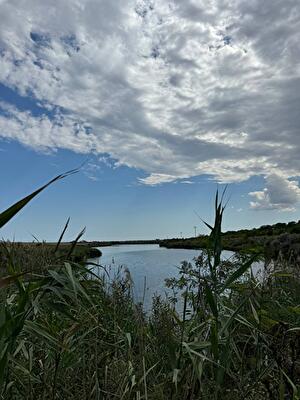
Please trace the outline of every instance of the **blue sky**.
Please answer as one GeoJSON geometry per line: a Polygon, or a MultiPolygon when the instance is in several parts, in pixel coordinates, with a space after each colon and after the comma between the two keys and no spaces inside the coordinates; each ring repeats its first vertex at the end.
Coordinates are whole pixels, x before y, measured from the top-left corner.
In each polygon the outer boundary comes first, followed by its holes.
{"type": "MultiPolygon", "coordinates": [[[[55,175],[86,162],[86,166],[77,174],[57,183],[42,193],[31,203],[2,230],[2,237],[18,240],[33,240],[32,234],[40,240],[53,240],[57,239],[67,218],[71,217],[70,228],[66,238],[71,240],[85,225],[87,229],[85,239],[98,240],[179,237],[181,233],[185,236],[193,236],[195,224],[199,233],[206,233],[206,229],[195,213],[209,221],[213,220],[213,198],[217,185],[206,176],[192,178],[193,184],[169,183],[153,186],[144,185],[138,182],[138,178],[145,176],[145,172],[122,166],[115,169],[102,163],[96,164],[101,167],[92,173],[87,166],[96,157],[77,154],[70,151],[62,150],[48,154],[37,152],[14,141],[1,141],[1,162],[0,175],[2,184],[0,205],[2,210],[23,196],[29,193],[55,175]]],[[[245,182],[237,184],[230,184],[228,188],[230,199],[224,221],[224,229],[235,229],[297,219],[299,212],[283,212],[276,210],[265,212],[250,209],[248,192],[254,190],[263,184],[263,178],[253,178],[245,182]]]]}
{"type": "Polygon", "coordinates": [[[1,179],[0,208],[4,209],[57,174],[85,163],[79,173],[47,189],[2,230],[2,237],[19,240],[32,240],[32,234],[43,240],[56,240],[67,218],[71,216],[70,240],[86,225],[86,239],[129,239],[186,236],[192,236],[195,224],[199,232],[206,232],[194,211],[209,222],[213,217],[213,197],[217,187],[222,188],[227,183],[230,199],[224,221],[224,229],[236,229],[299,219],[300,134],[300,67],[299,56],[300,6],[297,1],[287,0],[284,8],[280,1],[251,2],[224,0],[172,2],[166,0],[118,1],[83,0],[80,8],[75,0],[63,0],[59,3],[47,0],[38,5],[33,1],[3,0],[1,4],[0,33],[0,170],[1,179]]]}

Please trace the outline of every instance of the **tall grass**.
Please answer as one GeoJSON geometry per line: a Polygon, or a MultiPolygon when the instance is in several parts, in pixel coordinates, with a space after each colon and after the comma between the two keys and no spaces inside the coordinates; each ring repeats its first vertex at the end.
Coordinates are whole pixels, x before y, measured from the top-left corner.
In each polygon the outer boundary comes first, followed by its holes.
{"type": "Polygon", "coordinates": [[[250,270],[255,257],[237,256],[223,261],[221,227],[224,208],[217,194],[215,205],[215,223],[208,225],[211,231],[209,248],[201,253],[194,263],[182,263],[178,276],[165,282],[175,293],[168,298],[154,297],[151,312],[146,315],[140,305],[136,305],[132,298],[132,282],[128,273],[110,280],[105,273],[94,275],[90,269],[65,258],[52,264],[46,256],[38,261],[42,267],[31,271],[29,278],[23,275],[22,265],[15,255],[8,256],[5,262],[7,273],[0,281],[1,308],[0,313],[0,392],[3,399],[143,399],[147,400],[230,399],[300,399],[300,285],[299,272],[294,265],[279,263],[266,267],[267,274],[261,279],[256,279],[250,270]],[[176,307],[179,296],[183,296],[183,308],[176,307]]]}

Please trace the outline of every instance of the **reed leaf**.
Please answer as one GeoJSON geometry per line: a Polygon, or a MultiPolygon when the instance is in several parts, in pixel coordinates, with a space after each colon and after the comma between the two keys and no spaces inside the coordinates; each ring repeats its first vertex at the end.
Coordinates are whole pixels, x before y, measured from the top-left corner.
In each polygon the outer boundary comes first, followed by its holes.
{"type": "Polygon", "coordinates": [[[57,176],[41,187],[29,195],[20,200],[1,213],[0,214],[0,228],[2,227],[8,222],[25,206],[35,197],[41,192],[56,181],[63,179],[68,176],[78,172],[78,169],[73,169],[57,176]]]}

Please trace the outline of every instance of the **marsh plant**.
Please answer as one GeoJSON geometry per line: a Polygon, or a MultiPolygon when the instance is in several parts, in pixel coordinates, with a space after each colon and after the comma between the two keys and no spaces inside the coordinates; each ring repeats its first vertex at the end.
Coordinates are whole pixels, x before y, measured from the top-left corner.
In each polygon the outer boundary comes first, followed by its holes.
{"type": "MultiPolygon", "coordinates": [[[[151,312],[146,315],[141,305],[135,305],[132,296],[132,282],[129,273],[110,279],[105,272],[95,275],[91,269],[71,260],[71,253],[59,258],[40,257],[39,268],[23,271],[21,260],[8,247],[4,265],[6,271],[0,281],[1,304],[0,317],[0,391],[2,399],[117,399],[154,400],[171,399],[175,400],[208,399],[294,399],[300,399],[300,280],[294,265],[278,263],[263,279],[256,279],[250,270],[256,256],[237,256],[227,260],[222,259],[222,240],[221,227],[224,208],[217,194],[215,204],[215,223],[208,226],[211,231],[209,246],[194,263],[182,263],[178,275],[167,282],[174,295],[166,298],[154,297],[151,312]],[[176,306],[178,296],[182,296],[182,306],[179,310],[176,306]]],[[[0,226],[4,226],[33,196],[26,198],[0,215],[0,226]]],[[[61,244],[62,234],[57,246],[61,244]]]]}

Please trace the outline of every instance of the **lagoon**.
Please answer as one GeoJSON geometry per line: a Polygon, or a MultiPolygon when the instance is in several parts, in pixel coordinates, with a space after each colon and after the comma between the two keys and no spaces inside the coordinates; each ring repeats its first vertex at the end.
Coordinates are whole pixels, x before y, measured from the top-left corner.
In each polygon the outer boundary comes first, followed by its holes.
{"type": "MultiPolygon", "coordinates": [[[[150,244],[152,245],[121,245],[101,247],[102,256],[98,259],[93,259],[92,261],[100,264],[106,268],[111,278],[117,274],[120,268],[129,270],[133,283],[133,294],[135,302],[143,302],[145,309],[150,309],[153,295],[160,295],[163,297],[170,292],[165,286],[165,279],[177,276],[180,265],[182,261],[193,262],[194,258],[200,255],[201,250],[169,249],[150,244]]],[[[222,254],[225,259],[231,257],[233,253],[225,250],[222,254]]],[[[103,270],[96,267],[92,270],[96,273],[103,273],[103,270]]]]}
{"type": "Polygon", "coordinates": [[[163,248],[158,245],[121,245],[117,246],[101,247],[102,256],[97,260],[101,265],[105,266],[111,277],[116,273],[121,266],[123,269],[127,268],[130,272],[133,283],[133,294],[135,302],[142,302],[147,309],[150,303],[154,294],[156,294],[164,296],[167,291],[165,284],[165,279],[177,276],[179,264],[183,261],[191,261],[200,254],[200,250],[170,249],[163,248]]]}

